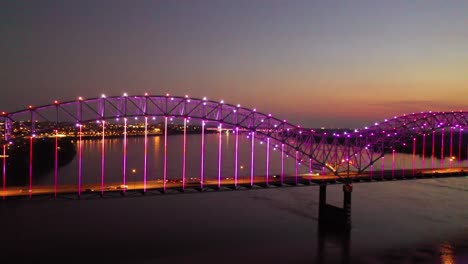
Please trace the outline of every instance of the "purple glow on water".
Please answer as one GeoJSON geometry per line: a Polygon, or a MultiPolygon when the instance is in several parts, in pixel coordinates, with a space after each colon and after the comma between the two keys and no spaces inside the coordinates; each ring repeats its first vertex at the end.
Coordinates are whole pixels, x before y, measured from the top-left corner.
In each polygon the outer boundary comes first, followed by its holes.
{"type": "Polygon", "coordinates": [[[219,133],[218,150],[218,189],[222,188],[221,187],[221,178],[222,160],[222,124],[220,124],[219,127],[219,133]]]}
{"type": "Polygon", "coordinates": [[[251,173],[250,182],[250,186],[253,186],[254,180],[254,145],[255,133],[253,130],[251,140],[251,173]]]}
{"type": "Polygon", "coordinates": [[[282,144],[281,147],[282,148],[281,151],[281,184],[285,183],[284,182],[284,144],[282,144]]]}
{"type": "Polygon", "coordinates": [[[144,172],[143,187],[143,191],[146,192],[147,184],[147,153],[148,137],[148,133],[147,129],[148,123],[148,117],[145,117],[145,125],[144,130],[145,128],[144,135],[144,172]]]}
{"type": "Polygon", "coordinates": [[[270,151],[270,138],[267,138],[266,153],[266,183],[268,186],[269,182],[269,167],[270,151]]]}
{"type": "Polygon", "coordinates": [[[182,174],[182,189],[185,190],[186,182],[186,152],[187,132],[186,134],[187,126],[187,118],[184,118],[183,137],[183,155],[182,174]]]}
{"type": "MultiPolygon", "coordinates": [[[[126,183],[126,179],[127,161],[127,118],[124,118],[124,132],[123,151],[123,184],[125,187],[126,183]]],[[[127,188],[123,188],[123,192],[127,191],[125,189],[127,188]]]]}
{"type": "Polygon", "coordinates": [[[79,148],[78,167],[78,197],[82,196],[81,195],[82,176],[82,144],[83,146],[82,137],[82,126],[80,123],[79,128],[79,148]]]}
{"type": "Polygon", "coordinates": [[[105,165],[105,121],[102,121],[102,143],[101,150],[102,148],[101,157],[101,196],[104,192],[104,183],[105,165]]]}
{"type": "Polygon", "coordinates": [[[165,193],[166,189],[167,173],[167,123],[167,119],[169,118],[165,117],[165,127],[164,132],[165,130],[164,141],[164,158],[163,175],[163,190],[165,193]]]}
{"type": "Polygon", "coordinates": [[[395,149],[393,149],[392,152],[392,178],[394,178],[395,166],[395,149]]]}
{"type": "Polygon", "coordinates": [[[200,177],[200,184],[201,190],[203,189],[204,173],[204,158],[205,138],[205,134],[204,136],[205,130],[205,122],[203,119],[202,124],[201,142],[201,160],[200,177]]]}
{"type": "Polygon", "coordinates": [[[58,130],[55,130],[55,141],[54,158],[54,197],[58,196],[57,195],[58,174],[58,130]]]}
{"type": "Polygon", "coordinates": [[[238,174],[238,132],[239,128],[237,127],[236,126],[235,137],[235,171],[234,175],[235,185],[237,188],[238,174]]]}

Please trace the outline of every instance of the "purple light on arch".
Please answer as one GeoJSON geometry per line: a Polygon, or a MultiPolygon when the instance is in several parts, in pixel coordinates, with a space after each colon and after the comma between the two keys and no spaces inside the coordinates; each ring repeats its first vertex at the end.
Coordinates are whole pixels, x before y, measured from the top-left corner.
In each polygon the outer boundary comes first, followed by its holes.
{"type": "Polygon", "coordinates": [[[443,168],[444,166],[444,133],[445,135],[444,130],[444,128],[442,128],[441,137],[441,156],[440,167],[443,168]]]}
{"type": "MultiPolygon", "coordinates": [[[[461,157],[462,141],[462,132],[463,130],[460,125],[459,136],[458,153],[459,151],[458,156],[458,166],[462,165],[461,164],[462,156],[461,157]]],[[[467,158],[468,160],[468,157],[467,158]]]]}
{"type": "Polygon", "coordinates": [[[83,146],[82,137],[82,126],[83,125],[79,124],[79,145],[78,170],[78,197],[82,196],[81,195],[82,179],[82,144],[83,146]]]}
{"type": "Polygon", "coordinates": [[[58,130],[55,130],[55,141],[54,158],[54,197],[58,196],[57,195],[58,176],[58,130]]]}
{"type": "Polygon", "coordinates": [[[453,158],[452,160],[453,154],[453,127],[450,127],[450,145],[449,149],[450,153],[450,157],[449,161],[450,167],[451,169],[453,165],[453,158]]]}
{"type": "Polygon", "coordinates": [[[240,128],[236,127],[235,132],[235,169],[234,173],[235,187],[237,187],[238,181],[238,133],[239,129],[240,128]]]}
{"type": "MultiPolygon", "coordinates": [[[[127,164],[127,143],[128,145],[127,136],[127,118],[124,118],[124,131],[123,152],[123,167],[122,171],[123,175],[123,185],[125,186],[127,182],[126,178],[127,164]]],[[[127,188],[123,188],[123,192],[125,193],[126,189],[127,188]]]]}
{"type": "Polygon", "coordinates": [[[425,151],[426,147],[426,135],[424,132],[423,137],[422,152],[422,168],[424,171],[425,167],[425,155],[426,149],[425,151]]]}
{"type": "Polygon", "coordinates": [[[219,124],[219,128],[218,149],[218,189],[222,188],[221,187],[221,179],[222,161],[222,124],[219,124]]]}
{"type": "Polygon", "coordinates": [[[201,190],[203,190],[204,180],[204,160],[205,136],[205,122],[203,119],[202,123],[201,140],[201,159],[200,178],[200,186],[201,190]]]}
{"type": "Polygon", "coordinates": [[[148,140],[148,133],[147,129],[148,123],[148,117],[145,117],[145,125],[144,130],[145,128],[144,135],[144,169],[143,188],[143,192],[146,192],[147,184],[147,158],[148,140]]]}
{"type": "Polygon", "coordinates": [[[281,182],[281,185],[283,185],[284,181],[284,144],[285,143],[281,144],[281,180],[280,178],[281,182]]]}
{"type": "Polygon", "coordinates": [[[312,165],[312,160],[313,159],[309,158],[309,173],[312,174],[313,172],[312,167],[313,163],[312,165]]]}
{"type": "Polygon", "coordinates": [[[168,119],[169,118],[165,117],[165,122],[164,146],[164,158],[163,175],[163,192],[167,191],[166,190],[167,172],[167,125],[168,119]]]}
{"type": "Polygon", "coordinates": [[[255,131],[252,131],[251,134],[252,138],[251,136],[251,173],[250,182],[250,186],[253,186],[254,182],[254,147],[255,131]]]}
{"type": "Polygon", "coordinates": [[[5,200],[6,190],[6,144],[4,144],[3,147],[3,159],[2,176],[2,187],[3,193],[2,197],[4,201],[5,200]]]}
{"type": "Polygon", "coordinates": [[[416,149],[416,138],[413,138],[413,148],[412,163],[412,175],[414,178],[415,174],[415,165],[416,149]]]}
{"type": "Polygon", "coordinates": [[[299,164],[298,157],[298,152],[296,149],[295,156],[295,183],[297,186],[298,182],[298,162],[299,164]]]}
{"type": "Polygon", "coordinates": [[[267,187],[269,183],[269,167],[270,151],[270,138],[267,138],[266,153],[266,183],[267,187]]]}
{"type": "Polygon", "coordinates": [[[435,132],[433,129],[432,134],[432,145],[431,162],[432,170],[436,169],[435,168],[435,132]]]}
{"type": "Polygon", "coordinates": [[[34,135],[30,136],[30,141],[29,166],[29,198],[33,197],[32,196],[32,184],[33,166],[33,136],[34,135]]]}
{"type": "Polygon", "coordinates": [[[101,149],[101,195],[105,194],[104,193],[104,184],[105,166],[105,122],[103,119],[102,124],[102,130],[101,149]]]}
{"type": "Polygon", "coordinates": [[[187,128],[187,118],[184,118],[183,137],[183,155],[182,174],[182,190],[185,190],[186,184],[186,152],[187,132],[186,134],[187,128]]]}

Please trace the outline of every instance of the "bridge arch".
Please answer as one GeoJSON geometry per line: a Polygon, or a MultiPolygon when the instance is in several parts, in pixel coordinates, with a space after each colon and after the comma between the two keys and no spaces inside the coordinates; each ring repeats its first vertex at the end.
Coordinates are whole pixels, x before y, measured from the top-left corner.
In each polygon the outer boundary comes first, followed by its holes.
{"type": "Polygon", "coordinates": [[[71,127],[89,122],[113,120],[122,118],[145,117],[169,117],[193,119],[218,122],[224,126],[235,128],[254,134],[256,139],[266,141],[296,160],[297,163],[322,171],[327,170],[331,171],[337,175],[350,167],[360,173],[367,169],[392,149],[399,144],[410,143],[417,135],[426,135],[445,128],[450,128],[451,132],[457,129],[461,132],[468,124],[468,114],[464,111],[440,112],[424,112],[396,117],[361,129],[351,130],[316,130],[303,128],[266,114],[237,105],[186,96],[153,95],[134,96],[102,96],[98,98],[84,99],[80,97],[76,100],[61,102],[55,101],[51,104],[35,107],[31,105],[27,108],[9,113],[3,112],[1,116],[3,120],[2,138],[4,142],[8,142],[12,137],[27,137],[44,132],[38,124],[42,122],[54,123],[56,127],[71,127]],[[20,122],[27,123],[30,129],[22,134],[15,133],[14,126],[20,122]]]}

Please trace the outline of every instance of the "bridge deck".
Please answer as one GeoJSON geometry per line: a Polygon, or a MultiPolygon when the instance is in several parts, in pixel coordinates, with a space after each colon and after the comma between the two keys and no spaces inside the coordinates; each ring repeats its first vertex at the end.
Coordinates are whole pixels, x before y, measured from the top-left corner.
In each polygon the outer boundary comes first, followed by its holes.
{"type": "MultiPolygon", "coordinates": [[[[468,175],[468,168],[460,167],[455,168],[415,170],[414,175],[412,170],[379,171],[369,172],[358,175],[355,173],[350,173],[349,177],[346,175],[334,176],[336,175],[318,175],[304,174],[298,175],[297,182],[295,175],[285,175],[282,183],[279,175],[269,176],[268,185],[265,176],[255,176],[253,185],[250,184],[250,177],[240,177],[236,186],[233,178],[230,177],[221,179],[221,188],[218,188],[218,181],[215,179],[206,180],[203,185],[203,191],[200,187],[200,181],[191,179],[186,181],[185,190],[182,189],[182,180],[170,180],[166,181],[166,191],[163,190],[163,180],[153,180],[147,181],[146,189],[147,193],[174,193],[195,192],[219,190],[253,189],[273,187],[314,185],[325,184],[341,184],[347,182],[355,183],[360,182],[371,182],[401,180],[409,180],[442,177],[463,177],[468,175]]],[[[82,186],[81,198],[91,197],[111,196],[118,196],[126,194],[143,194],[144,187],[143,182],[129,182],[125,187],[119,183],[106,183],[102,193],[100,184],[86,184],[82,186]]],[[[54,186],[34,186],[31,191],[21,186],[7,187],[4,191],[0,191],[0,195],[6,199],[15,199],[39,197],[46,198],[54,197],[54,186]]],[[[57,189],[57,198],[78,198],[78,190],[76,185],[60,185],[57,189]]]]}

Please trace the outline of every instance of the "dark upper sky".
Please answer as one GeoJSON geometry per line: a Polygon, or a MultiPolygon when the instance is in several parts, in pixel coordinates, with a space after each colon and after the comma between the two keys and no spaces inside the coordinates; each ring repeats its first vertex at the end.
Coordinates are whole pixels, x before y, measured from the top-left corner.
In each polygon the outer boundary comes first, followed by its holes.
{"type": "Polygon", "coordinates": [[[272,0],[233,0],[111,1],[23,1],[0,0],[0,110],[13,111],[29,105],[41,105],[57,100],[71,100],[81,96],[87,98],[96,97],[103,93],[111,95],[148,93],[158,95],[167,93],[219,100],[254,108],[305,126],[358,127],[401,114],[414,111],[468,109],[468,1],[412,0],[396,1],[272,0]]]}

